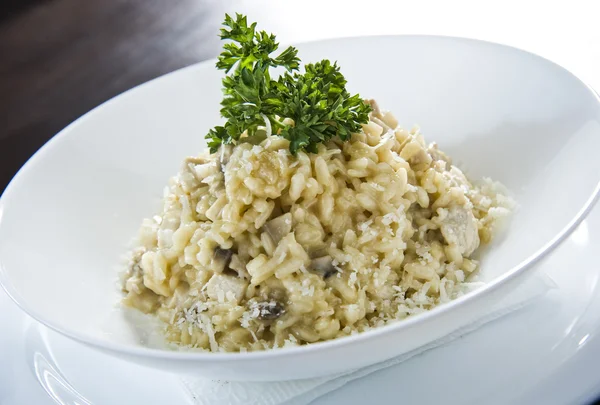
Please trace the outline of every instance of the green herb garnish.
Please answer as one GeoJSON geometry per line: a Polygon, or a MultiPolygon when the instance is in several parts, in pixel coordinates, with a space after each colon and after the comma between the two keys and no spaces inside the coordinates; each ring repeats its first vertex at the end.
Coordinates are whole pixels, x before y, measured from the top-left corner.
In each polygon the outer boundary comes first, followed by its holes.
{"type": "Polygon", "coordinates": [[[227,14],[223,24],[226,28],[221,29],[220,39],[232,41],[225,44],[217,62],[217,68],[230,72],[223,80],[223,93],[221,115],[227,120],[224,126],[217,126],[206,135],[212,153],[216,152],[222,144],[236,144],[244,133],[249,138],[255,137],[258,127],[270,127],[272,134],[277,134],[289,140],[292,154],[302,149],[316,153],[318,144],[336,136],[343,140],[348,140],[353,132],[358,132],[363,124],[368,122],[368,114],[372,109],[357,95],[350,95],[346,89],[346,81],[336,64],[326,60],[304,66],[305,72],[299,73],[299,60],[296,47],[289,47],[275,57],[271,55],[279,46],[274,35],[256,31],[256,22],[248,26],[246,16],[237,13],[235,21],[227,14]],[[271,78],[271,69],[284,68],[285,72],[276,81],[271,78]]]}

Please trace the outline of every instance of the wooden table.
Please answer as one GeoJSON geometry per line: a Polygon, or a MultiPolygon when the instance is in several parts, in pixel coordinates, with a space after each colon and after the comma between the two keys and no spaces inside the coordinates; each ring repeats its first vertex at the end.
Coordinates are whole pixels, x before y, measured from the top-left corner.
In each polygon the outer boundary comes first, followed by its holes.
{"type": "Polygon", "coordinates": [[[110,98],[132,87],[168,72],[215,56],[219,49],[218,28],[227,3],[205,0],[147,0],[139,1],[117,0],[62,0],[26,1],[12,0],[0,7],[0,193],[27,159],[49,139],[76,118],[110,98]]]}

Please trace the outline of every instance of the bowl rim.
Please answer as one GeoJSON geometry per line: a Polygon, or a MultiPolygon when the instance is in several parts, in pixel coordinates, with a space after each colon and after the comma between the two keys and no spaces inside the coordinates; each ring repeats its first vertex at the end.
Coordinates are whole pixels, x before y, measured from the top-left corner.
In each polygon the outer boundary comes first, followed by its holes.
{"type": "MultiPolygon", "coordinates": [[[[456,299],[427,311],[387,325],[356,334],[306,345],[241,353],[237,352],[221,352],[217,353],[191,350],[169,350],[123,344],[90,337],[62,326],[42,316],[27,304],[12,284],[0,258],[0,285],[15,304],[27,314],[48,328],[81,343],[106,351],[132,356],[184,362],[219,362],[266,360],[282,356],[300,356],[309,352],[320,352],[344,346],[356,344],[375,337],[411,327],[415,324],[430,322],[457,308],[463,307],[466,302],[482,298],[497,290],[501,285],[516,278],[546,257],[568,237],[586,217],[600,197],[600,178],[585,203],[573,218],[551,239],[542,247],[505,273],[479,288],[456,299]]],[[[133,92],[176,74],[203,68],[208,65],[213,65],[217,59],[213,58],[178,69],[135,86],[101,103],[72,122],[47,141],[42,147],[32,155],[13,177],[0,197],[0,227],[2,223],[4,203],[14,189],[19,187],[19,179],[44,155],[51,152],[52,147],[90,115],[123,97],[127,97],[133,92]]],[[[558,68],[575,79],[594,97],[596,102],[600,107],[600,96],[593,89],[577,76],[559,64],[536,54],[516,47],[484,40],[462,37],[439,35],[378,35],[345,36],[292,43],[297,46],[316,44],[323,44],[366,39],[441,40],[451,42],[476,44],[486,47],[503,49],[530,57],[558,68]]]]}

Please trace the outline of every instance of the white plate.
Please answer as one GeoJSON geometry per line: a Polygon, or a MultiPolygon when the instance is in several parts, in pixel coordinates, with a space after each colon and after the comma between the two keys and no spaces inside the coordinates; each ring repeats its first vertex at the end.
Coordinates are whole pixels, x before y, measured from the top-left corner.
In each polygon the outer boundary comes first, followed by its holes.
{"type": "Polygon", "coordinates": [[[595,93],[570,73],[547,60],[514,48],[474,40],[430,36],[389,36],[337,39],[297,45],[306,62],[328,58],[339,61],[352,89],[379,100],[384,107],[396,112],[405,128],[419,122],[429,141],[435,140],[476,179],[486,175],[505,183],[519,203],[506,238],[498,238],[486,254],[478,277],[486,285],[452,302],[406,320],[359,334],[312,345],[252,353],[211,353],[153,350],[143,345],[139,330],[115,307],[120,298],[115,285],[118,261],[144,216],[149,216],[157,206],[156,198],[185,155],[201,150],[202,136],[219,119],[220,74],[210,61],[169,74],[118,96],[73,123],[42,148],[13,179],[0,200],[0,282],[16,302],[34,318],[65,335],[109,353],[164,370],[193,373],[233,380],[267,380],[305,378],[354,369],[391,358],[442,337],[488,312],[491,304],[505,295],[531,273],[532,267],[567,236],[585,215],[597,194],[600,170],[597,152],[600,148],[600,104],[595,93]],[[372,55],[386,55],[378,64],[372,55]]]}
{"type": "MultiPolygon", "coordinates": [[[[600,245],[600,209],[596,209],[569,239],[553,255],[543,269],[558,283],[558,289],[525,309],[493,323],[446,346],[435,349],[399,365],[373,374],[317,400],[315,404],[361,404],[372,398],[373,392],[377,392],[378,404],[396,404],[400,398],[407,403],[462,405],[467,404],[560,405],[587,404],[600,390],[600,298],[600,268],[595,250],[600,245]]],[[[155,371],[101,354],[46,329],[17,309],[4,293],[0,293],[0,322],[5,332],[0,335],[0,401],[1,405],[51,404],[40,385],[67,404],[73,393],[68,391],[48,366],[56,368],[93,405],[134,403],[183,405],[189,403],[176,375],[155,371]]],[[[87,405],[85,401],[79,400],[79,405],[87,405]]]]}

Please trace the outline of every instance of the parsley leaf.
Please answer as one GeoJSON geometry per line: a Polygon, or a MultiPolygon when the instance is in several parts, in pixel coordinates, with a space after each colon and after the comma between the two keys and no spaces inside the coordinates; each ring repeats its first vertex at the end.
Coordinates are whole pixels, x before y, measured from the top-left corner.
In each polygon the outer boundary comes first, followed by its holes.
{"type": "Polygon", "coordinates": [[[295,155],[299,149],[316,153],[318,144],[337,136],[340,140],[348,140],[353,132],[359,131],[362,123],[367,123],[370,107],[357,95],[352,95],[345,89],[346,81],[336,64],[326,60],[306,65],[304,73],[298,73],[299,61],[296,48],[289,47],[275,57],[270,55],[280,47],[275,36],[264,31],[256,32],[256,23],[248,25],[246,16],[237,13],[235,20],[227,14],[223,24],[226,28],[221,29],[220,39],[233,41],[225,44],[216,66],[229,74],[223,80],[223,94],[221,114],[226,120],[225,126],[218,126],[207,133],[208,145],[214,154],[222,144],[237,144],[242,136],[252,138],[260,127],[269,126],[273,132],[289,140],[291,153],[295,155]],[[287,71],[276,80],[271,79],[271,68],[283,68],[287,71]]]}

